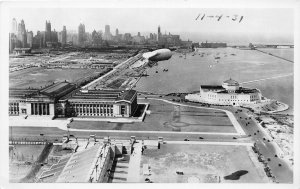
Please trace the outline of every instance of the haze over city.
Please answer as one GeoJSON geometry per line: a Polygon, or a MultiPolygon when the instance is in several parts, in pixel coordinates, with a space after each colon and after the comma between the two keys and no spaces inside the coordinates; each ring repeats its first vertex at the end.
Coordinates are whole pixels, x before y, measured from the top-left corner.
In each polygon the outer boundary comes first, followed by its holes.
{"type": "Polygon", "coordinates": [[[138,31],[143,35],[148,35],[153,32],[157,32],[158,25],[160,25],[163,33],[167,32],[179,34],[183,40],[191,40],[197,42],[206,41],[215,41],[239,44],[246,44],[250,41],[258,43],[276,43],[293,44],[293,29],[294,25],[293,14],[293,9],[197,9],[153,9],[149,8],[145,9],[131,9],[93,8],[66,8],[62,9],[56,8],[13,8],[10,12],[10,19],[16,18],[19,23],[22,18],[25,22],[26,30],[35,32],[45,30],[45,21],[50,20],[53,29],[60,32],[65,24],[68,31],[77,31],[79,23],[85,24],[86,30],[88,32],[103,30],[105,25],[109,24],[113,32],[117,27],[120,33],[124,33],[128,32],[136,35],[138,31]],[[233,21],[234,15],[243,16],[242,22],[233,21]],[[224,15],[218,22],[216,18],[210,18],[207,16],[219,16],[224,15]],[[199,14],[205,18],[196,20],[199,14]]]}

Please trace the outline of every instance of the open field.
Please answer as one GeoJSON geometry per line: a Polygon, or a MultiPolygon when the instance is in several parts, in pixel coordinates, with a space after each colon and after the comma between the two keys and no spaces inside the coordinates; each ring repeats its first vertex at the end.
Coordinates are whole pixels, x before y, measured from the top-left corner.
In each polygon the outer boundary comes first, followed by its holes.
{"type": "Polygon", "coordinates": [[[257,159],[251,157],[251,156],[255,157],[253,152],[249,149],[251,147],[241,146],[211,145],[201,144],[197,145],[189,144],[163,144],[160,149],[146,149],[142,156],[140,174],[140,182],[145,182],[146,177],[155,183],[183,183],[187,182],[189,177],[197,178],[199,182],[210,183],[224,182],[228,183],[265,183],[269,181],[263,170],[257,159]],[[249,171],[237,180],[224,180],[223,177],[241,170],[249,171]],[[151,172],[150,176],[143,175],[143,164],[149,164],[151,172]],[[177,174],[176,171],[183,172],[183,175],[177,174]]]}
{"type": "Polygon", "coordinates": [[[89,77],[94,76],[104,71],[106,69],[54,69],[34,68],[29,68],[31,69],[26,69],[10,73],[9,77],[10,80],[9,87],[18,88],[27,88],[29,87],[34,88],[38,88],[43,87],[50,84],[54,82],[64,81],[66,80],[70,82],[75,82],[81,79],[83,79],[89,77]]]}
{"type": "Polygon", "coordinates": [[[150,106],[148,110],[150,110],[151,114],[145,116],[144,122],[128,123],[112,123],[96,121],[74,121],[70,124],[71,128],[76,129],[120,130],[153,131],[164,131],[187,132],[210,132],[235,133],[236,131],[225,112],[220,111],[216,110],[198,109],[189,107],[181,107],[159,101],[150,100],[150,106]]]}

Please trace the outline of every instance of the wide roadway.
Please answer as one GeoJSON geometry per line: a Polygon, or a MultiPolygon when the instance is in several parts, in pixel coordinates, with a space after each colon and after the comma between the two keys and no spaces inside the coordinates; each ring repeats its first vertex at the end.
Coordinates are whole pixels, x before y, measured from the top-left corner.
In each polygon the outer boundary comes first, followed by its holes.
{"type": "Polygon", "coordinates": [[[236,108],[230,108],[231,110],[235,115],[238,121],[243,128],[246,134],[249,136],[251,135],[252,140],[254,140],[259,151],[265,159],[267,163],[271,170],[272,174],[276,177],[276,181],[280,183],[293,183],[293,171],[287,163],[286,161],[279,157],[280,155],[276,153],[277,149],[273,146],[278,144],[276,144],[271,140],[267,140],[271,138],[264,133],[261,128],[257,124],[257,123],[250,118],[247,113],[248,110],[242,108],[242,112],[238,111],[239,112],[235,113],[236,108]],[[271,161],[268,161],[268,157],[269,159],[271,161]],[[274,156],[277,155],[277,157],[274,156]],[[281,166],[278,165],[281,164],[281,166]],[[247,125],[245,124],[248,123],[247,125]]]}

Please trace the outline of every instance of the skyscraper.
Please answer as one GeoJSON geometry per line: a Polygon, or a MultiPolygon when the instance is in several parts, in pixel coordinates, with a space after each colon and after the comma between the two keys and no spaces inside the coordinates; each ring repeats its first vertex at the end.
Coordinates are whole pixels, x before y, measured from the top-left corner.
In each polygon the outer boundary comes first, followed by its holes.
{"type": "Polygon", "coordinates": [[[18,30],[16,29],[18,29],[17,26],[17,22],[15,18],[13,18],[11,28],[11,32],[9,33],[12,33],[16,35],[17,35],[18,30]]]}
{"type": "Polygon", "coordinates": [[[117,27],[115,34],[117,37],[119,35],[119,31],[117,27]]]}
{"type": "Polygon", "coordinates": [[[57,43],[58,41],[58,34],[55,30],[51,32],[51,42],[53,43],[57,43]]]}
{"type": "Polygon", "coordinates": [[[112,39],[112,35],[110,31],[110,26],[109,25],[105,25],[105,30],[103,38],[105,40],[111,40],[112,39]]]}
{"type": "Polygon", "coordinates": [[[63,29],[61,33],[61,42],[63,46],[66,44],[67,40],[67,33],[66,26],[63,26],[63,29]]]}
{"type": "Polygon", "coordinates": [[[33,42],[33,32],[31,31],[29,32],[27,32],[27,41],[28,47],[32,48],[33,42]]]}
{"type": "Polygon", "coordinates": [[[25,25],[24,20],[21,20],[21,23],[19,23],[18,28],[18,35],[17,37],[19,42],[20,42],[18,46],[20,47],[24,47],[23,48],[27,46],[27,35],[25,25]]]}
{"type": "Polygon", "coordinates": [[[159,43],[161,40],[161,34],[162,36],[160,26],[158,26],[158,30],[157,39],[159,43]]]}
{"type": "Polygon", "coordinates": [[[110,25],[105,25],[105,34],[110,34],[110,25]]]}
{"type": "Polygon", "coordinates": [[[83,45],[83,44],[85,40],[85,25],[84,24],[80,24],[78,28],[78,44],[79,46],[83,45]]]}
{"type": "Polygon", "coordinates": [[[51,25],[50,21],[46,21],[44,39],[44,43],[45,47],[47,42],[51,42],[51,25]]]}

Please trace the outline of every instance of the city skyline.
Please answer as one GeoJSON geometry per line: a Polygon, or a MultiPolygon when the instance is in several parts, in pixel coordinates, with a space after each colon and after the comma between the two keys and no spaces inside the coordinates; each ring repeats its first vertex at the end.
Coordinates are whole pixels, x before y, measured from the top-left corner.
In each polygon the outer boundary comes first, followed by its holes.
{"type": "Polygon", "coordinates": [[[53,30],[61,31],[64,25],[66,26],[68,31],[76,31],[80,23],[84,23],[86,32],[91,33],[93,30],[105,32],[105,25],[110,25],[110,30],[113,34],[116,29],[121,33],[130,33],[136,36],[139,31],[143,35],[149,35],[150,33],[157,32],[157,28],[160,24],[163,33],[175,33],[180,35],[183,40],[190,40],[199,42],[207,40],[212,40],[230,42],[233,37],[241,39],[237,41],[248,40],[258,42],[262,42],[278,40],[274,42],[293,43],[293,29],[294,25],[292,9],[266,9],[262,10],[258,9],[190,9],[159,9],[155,11],[152,9],[116,9],[82,9],[75,8],[71,9],[44,8],[40,9],[29,8],[23,9],[15,8],[10,11],[10,19],[16,18],[17,22],[24,20],[26,24],[26,28],[30,31],[36,32],[44,30],[44,25],[46,20],[50,20],[53,30]],[[235,15],[243,18],[242,22],[232,21],[235,15]],[[214,17],[223,16],[221,20],[217,21],[217,18],[208,18],[213,15],[214,17]],[[179,18],[186,22],[176,23],[179,18]],[[28,11],[33,12],[33,14],[23,14],[28,11]],[[139,19],[134,17],[135,14],[139,15],[139,19]],[[265,27],[267,22],[268,27],[265,27]],[[202,18],[204,14],[206,17],[202,18]],[[66,16],[61,16],[63,14],[66,16]]]}

